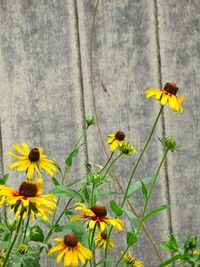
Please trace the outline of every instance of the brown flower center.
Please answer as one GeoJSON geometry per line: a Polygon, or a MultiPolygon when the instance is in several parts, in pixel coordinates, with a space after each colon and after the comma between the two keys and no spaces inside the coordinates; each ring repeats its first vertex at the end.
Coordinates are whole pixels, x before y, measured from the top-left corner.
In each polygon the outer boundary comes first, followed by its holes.
{"type": "Polygon", "coordinates": [[[118,141],[123,141],[125,137],[125,134],[121,131],[117,131],[115,135],[115,139],[120,140],[118,141]]]}
{"type": "Polygon", "coordinates": [[[101,205],[95,205],[91,207],[91,209],[96,216],[102,218],[103,218],[107,215],[107,211],[105,207],[101,205]]]}
{"type": "Polygon", "coordinates": [[[33,148],[30,152],[28,156],[28,157],[31,162],[35,162],[39,160],[40,158],[40,153],[38,149],[39,148],[33,148]]]}
{"type": "Polygon", "coordinates": [[[76,246],[78,242],[78,238],[73,234],[67,234],[66,236],[65,234],[64,240],[64,244],[68,247],[72,247],[72,248],[76,246]]]}
{"type": "Polygon", "coordinates": [[[24,181],[20,186],[19,190],[19,194],[20,196],[31,197],[35,197],[37,194],[37,188],[36,184],[30,182],[24,181]]]}
{"type": "Polygon", "coordinates": [[[172,83],[166,83],[164,87],[164,90],[174,95],[176,95],[178,91],[179,88],[177,87],[175,83],[171,82],[172,83]]]}
{"type": "Polygon", "coordinates": [[[107,235],[104,230],[101,234],[102,239],[107,240],[107,235]]]}

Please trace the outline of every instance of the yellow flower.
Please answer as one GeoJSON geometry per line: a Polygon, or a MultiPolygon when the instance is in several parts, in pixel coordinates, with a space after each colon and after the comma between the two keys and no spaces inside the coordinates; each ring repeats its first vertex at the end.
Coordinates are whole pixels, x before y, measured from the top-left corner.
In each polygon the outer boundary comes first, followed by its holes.
{"type": "Polygon", "coordinates": [[[20,244],[20,245],[17,250],[20,254],[27,254],[28,250],[28,246],[25,244],[20,244]]]}
{"type": "Polygon", "coordinates": [[[52,214],[52,211],[56,208],[56,204],[53,202],[56,202],[56,196],[52,194],[43,195],[41,194],[43,190],[43,181],[40,177],[35,183],[29,180],[25,180],[20,186],[19,190],[14,189],[6,186],[4,185],[0,185],[0,202],[1,206],[4,202],[9,203],[7,204],[11,206],[11,212],[13,211],[15,212],[15,216],[16,218],[20,216],[22,210],[24,210],[23,219],[28,215],[29,209],[31,210],[32,218],[34,221],[36,215],[43,218],[46,221],[48,221],[48,218],[46,214],[52,214]]]}
{"type": "Polygon", "coordinates": [[[129,265],[136,267],[143,267],[143,263],[139,261],[136,260],[134,256],[130,256],[132,255],[128,252],[127,254],[123,256],[123,260],[129,265]]]}
{"type": "Polygon", "coordinates": [[[40,168],[46,171],[49,175],[53,176],[57,168],[56,169],[55,162],[52,160],[47,158],[47,156],[43,153],[43,149],[41,148],[35,148],[29,149],[29,146],[25,143],[22,144],[23,149],[17,144],[13,144],[13,148],[20,154],[23,156],[15,155],[13,152],[9,151],[6,153],[17,159],[19,160],[9,165],[9,168],[13,169],[11,168],[17,167],[17,171],[25,171],[26,169],[27,173],[28,179],[32,179],[33,178],[34,170],[36,170],[37,171],[39,175],[41,175],[40,168]]]}
{"type": "Polygon", "coordinates": [[[174,112],[178,112],[178,111],[182,112],[183,111],[182,104],[185,99],[185,95],[184,95],[180,98],[176,96],[177,93],[179,88],[177,87],[175,83],[171,82],[172,83],[166,83],[166,84],[163,89],[161,88],[151,88],[146,91],[146,97],[148,98],[152,96],[154,96],[156,100],[159,100],[162,106],[168,103],[168,101],[171,108],[172,108],[174,112]]]}
{"type": "Polygon", "coordinates": [[[115,151],[118,147],[124,143],[125,135],[122,131],[118,131],[114,134],[108,134],[109,139],[107,141],[108,144],[110,144],[110,148],[111,152],[115,151]]]}
{"type": "MultiPolygon", "coordinates": [[[[97,231],[95,234],[95,242],[97,243],[97,247],[99,248],[103,246],[104,248],[105,249],[106,249],[107,237],[108,239],[107,233],[105,231],[101,232],[102,231],[97,231]]],[[[115,244],[113,239],[111,238],[109,238],[108,243],[108,249],[110,249],[110,247],[114,247],[115,244]]]]}
{"type": "Polygon", "coordinates": [[[129,142],[125,141],[123,143],[119,145],[119,149],[121,152],[122,153],[125,155],[129,156],[133,153],[134,154],[138,153],[137,152],[135,148],[135,147],[132,146],[129,142]]]}
{"type": "Polygon", "coordinates": [[[200,255],[200,250],[195,250],[194,252],[193,250],[193,255],[200,255]]]}
{"type": "Polygon", "coordinates": [[[76,210],[81,210],[83,213],[80,215],[76,215],[71,218],[70,221],[71,222],[78,220],[89,220],[89,227],[92,231],[93,230],[96,224],[100,227],[100,231],[102,232],[105,230],[105,226],[106,224],[111,225],[121,231],[122,229],[123,221],[120,219],[114,219],[108,218],[106,217],[107,213],[107,211],[105,207],[101,205],[97,204],[93,206],[89,209],[87,209],[83,203],[76,203],[76,210]]]}
{"type": "Polygon", "coordinates": [[[91,251],[83,246],[78,240],[78,238],[73,234],[68,234],[63,238],[56,238],[53,240],[59,243],[57,246],[51,248],[49,252],[48,251],[48,255],[50,255],[55,252],[60,250],[60,252],[58,255],[56,261],[58,265],[64,255],[64,265],[65,267],[69,266],[76,267],[78,266],[79,259],[83,267],[84,263],[85,265],[86,259],[90,260],[91,259],[93,255],[91,251]]]}

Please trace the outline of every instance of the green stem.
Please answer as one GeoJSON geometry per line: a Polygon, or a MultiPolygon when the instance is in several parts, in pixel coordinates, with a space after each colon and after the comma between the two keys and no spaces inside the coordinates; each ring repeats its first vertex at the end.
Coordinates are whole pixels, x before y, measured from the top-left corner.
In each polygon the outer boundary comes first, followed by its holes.
{"type": "Polygon", "coordinates": [[[13,247],[16,241],[19,234],[20,227],[22,222],[23,218],[24,211],[21,212],[20,220],[18,224],[18,225],[15,235],[8,251],[6,257],[2,266],[3,267],[7,266],[6,265],[7,260],[8,260],[13,247]]]}
{"type": "Polygon", "coordinates": [[[107,161],[107,162],[104,167],[103,167],[99,173],[100,175],[103,171],[107,166],[112,158],[112,157],[114,153],[113,151],[110,156],[107,161]]]}
{"type": "Polygon", "coordinates": [[[124,256],[128,250],[130,246],[127,246],[127,247],[122,254],[115,266],[116,267],[118,266],[124,256]]]}
{"type": "Polygon", "coordinates": [[[93,181],[91,194],[90,201],[90,207],[92,207],[93,203],[93,199],[94,195],[93,197],[94,193],[95,184],[93,181]]]}
{"type": "Polygon", "coordinates": [[[141,151],[140,155],[132,172],[130,176],[126,190],[122,201],[121,207],[122,209],[127,198],[128,193],[130,185],[131,185],[132,179],[142,158],[145,151],[148,145],[149,144],[156,127],[157,124],[161,114],[164,107],[165,106],[161,106],[160,110],[157,116],[151,131],[149,135],[145,145],[142,151],[141,151]]]}
{"type": "MultiPolygon", "coordinates": [[[[93,249],[93,242],[96,228],[96,224],[95,224],[92,234],[91,240],[90,243],[90,250],[93,251],[93,259],[95,257],[93,249]]],[[[92,258],[90,261],[90,266],[92,267],[92,258]]]]}
{"type": "Polygon", "coordinates": [[[30,219],[30,217],[31,209],[29,208],[27,222],[25,228],[23,240],[23,244],[25,241],[26,235],[29,223],[30,219]]]}
{"type": "Polygon", "coordinates": [[[116,161],[122,154],[121,152],[116,158],[114,158],[110,165],[107,169],[103,177],[105,177],[110,170],[113,165],[116,161]]]}
{"type": "Polygon", "coordinates": [[[110,237],[113,227],[112,225],[107,236],[106,245],[104,255],[104,267],[106,267],[107,266],[107,262],[106,262],[108,250],[108,245],[110,237]]]}
{"type": "MultiPolygon", "coordinates": [[[[141,223],[143,223],[143,221],[146,211],[148,204],[154,190],[155,184],[157,180],[160,170],[163,164],[169,150],[167,148],[160,163],[156,173],[154,177],[154,179],[148,195],[146,200],[145,203],[143,211],[141,218],[141,223]]],[[[136,234],[138,234],[141,228],[141,224],[140,224],[136,234]]]]}

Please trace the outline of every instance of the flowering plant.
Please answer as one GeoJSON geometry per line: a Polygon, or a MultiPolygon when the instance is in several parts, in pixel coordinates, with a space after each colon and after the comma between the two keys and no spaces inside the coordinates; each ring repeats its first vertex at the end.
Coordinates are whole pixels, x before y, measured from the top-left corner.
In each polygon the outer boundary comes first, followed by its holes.
{"type": "Polygon", "coordinates": [[[174,252],[174,256],[166,260],[162,258],[160,252],[144,224],[153,216],[169,208],[168,204],[157,207],[152,210],[148,209],[149,203],[153,194],[160,171],[167,156],[168,152],[179,151],[180,147],[172,137],[159,138],[164,150],[163,156],[154,176],[145,178],[137,182],[133,181],[139,165],[156,129],[157,123],[167,102],[174,112],[183,111],[182,104],[185,98],[176,96],[178,89],[175,83],[166,83],[163,89],[151,88],[146,91],[147,98],[153,96],[160,102],[161,106],[143,149],[137,152],[136,148],[127,140],[124,132],[119,130],[114,133],[108,134],[107,142],[110,147],[110,156],[104,166],[99,166],[98,172],[88,163],[84,175],[70,182],[66,181],[67,174],[80,150],[83,144],[87,130],[94,124],[94,116],[88,116],[85,120],[85,128],[83,133],[76,141],[65,161],[65,166],[63,170],[59,164],[45,155],[42,148],[30,148],[25,142],[21,145],[13,144],[16,154],[10,151],[7,154],[16,159],[8,168],[17,168],[17,172],[23,172],[21,180],[17,189],[8,186],[8,173],[0,179],[0,203],[1,207],[0,224],[0,266],[19,267],[41,266],[40,261],[41,253],[45,252],[50,257],[55,258],[57,264],[63,262],[63,266],[88,266],[92,267],[99,266],[118,266],[122,265],[140,267],[144,266],[142,259],[138,259],[131,253],[131,249],[139,240],[139,236],[142,228],[149,238],[158,257],[158,267],[166,266],[176,261],[185,266],[200,266],[200,252],[197,237],[189,237],[181,248],[173,233],[169,234],[167,241],[162,243],[162,248],[174,252]],[[105,192],[105,186],[113,180],[111,170],[121,156],[134,156],[135,164],[131,171],[125,190],[121,190],[121,202],[117,203],[116,199],[109,199],[109,203],[104,201],[105,192]],[[130,221],[129,230],[126,234],[126,246],[117,259],[112,259],[112,252],[117,246],[113,236],[114,231],[118,234],[123,231],[125,217],[130,221]],[[129,199],[136,191],[140,191],[144,198],[144,204],[140,216],[129,199]],[[42,179],[45,171],[51,178],[52,190],[43,195],[43,186],[51,182],[42,179]],[[65,204],[64,208],[60,213],[59,208],[63,201],[65,204]],[[102,251],[102,257],[97,256],[97,249],[102,251]],[[130,209],[126,207],[125,202],[129,205],[130,209]],[[60,224],[62,219],[65,224],[60,224]]]}

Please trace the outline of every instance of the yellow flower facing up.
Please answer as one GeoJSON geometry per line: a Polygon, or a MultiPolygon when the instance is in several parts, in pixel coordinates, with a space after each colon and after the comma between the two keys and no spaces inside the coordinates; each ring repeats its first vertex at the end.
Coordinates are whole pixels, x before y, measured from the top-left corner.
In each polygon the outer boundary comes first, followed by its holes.
{"type": "Polygon", "coordinates": [[[1,206],[4,202],[11,206],[11,212],[13,211],[15,212],[15,216],[16,218],[20,216],[22,210],[24,210],[23,216],[23,220],[26,217],[29,212],[29,208],[31,210],[32,218],[34,220],[36,215],[42,218],[46,221],[48,221],[47,213],[51,215],[53,211],[56,207],[56,204],[53,202],[56,202],[56,196],[52,194],[50,194],[42,195],[43,187],[43,181],[40,177],[35,183],[29,180],[25,180],[20,186],[19,190],[14,189],[6,186],[4,185],[0,185],[0,202],[1,206]]]}
{"type": "MultiPolygon", "coordinates": [[[[105,231],[101,232],[102,231],[97,231],[95,234],[95,241],[97,244],[97,246],[98,248],[103,247],[105,249],[106,249],[106,245],[108,237],[107,233],[105,231]]],[[[114,247],[115,244],[113,238],[109,238],[108,243],[108,249],[109,251],[110,247],[114,247]]]]}
{"type": "Polygon", "coordinates": [[[9,168],[13,168],[17,167],[17,171],[27,171],[27,173],[28,179],[32,179],[34,174],[34,170],[36,170],[39,175],[41,175],[40,168],[47,172],[49,175],[53,176],[56,170],[57,169],[54,161],[50,159],[48,159],[46,155],[44,153],[42,148],[34,148],[30,149],[28,145],[24,142],[22,145],[23,149],[17,144],[13,144],[13,148],[21,155],[17,155],[10,151],[7,152],[8,155],[10,155],[18,160],[18,161],[15,162],[9,165],[9,168]]]}
{"type": "Polygon", "coordinates": [[[56,260],[57,264],[59,264],[64,255],[64,267],[70,266],[75,267],[79,266],[78,265],[79,259],[83,267],[84,263],[85,265],[86,259],[90,260],[91,259],[93,255],[91,251],[83,246],[78,240],[78,238],[73,234],[68,234],[63,238],[55,238],[54,241],[58,242],[58,246],[53,247],[49,250],[48,255],[50,255],[55,252],[60,251],[58,255],[56,260]]]}
{"type": "Polygon", "coordinates": [[[72,222],[78,220],[89,220],[89,227],[92,231],[97,223],[98,227],[99,226],[101,232],[103,232],[105,229],[106,224],[109,225],[111,225],[121,231],[122,229],[123,221],[120,219],[116,219],[108,218],[106,217],[107,213],[107,209],[104,206],[97,204],[91,207],[90,209],[86,208],[84,204],[82,203],[76,203],[76,210],[81,210],[82,212],[82,214],[71,217],[70,222],[72,222]]]}
{"type": "Polygon", "coordinates": [[[110,148],[111,152],[115,151],[118,147],[124,143],[125,135],[122,131],[118,131],[114,134],[108,134],[109,139],[107,141],[108,144],[110,144],[110,148]]]}
{"type": "Polygon", "coordinates": [[[179,111],[181,112],[183,111],[182,104],[185,99],[185,95],[184,95],[180,98],[176,96],[177,93],[179,88],[177,87],[175,83],[171,82],[172,83],[166,83],[166,84],[163,89],[161,88],[151,88],[146,91],[146,97],[149,98],[152,96],[154,96],[156,100],[160,101],[161,105],[164,105],[168,103],[169,101],[169,105],[175,113],[179,111]]]}
{"type": "Polygon", "coordinates": [[[139,261],[136,260],[134,256],[130,256],[132,255],[128,252],[127,254],[123,256],[123,259],[128,265],[136,267],[143,267],[143,263],[139,261]]]}

